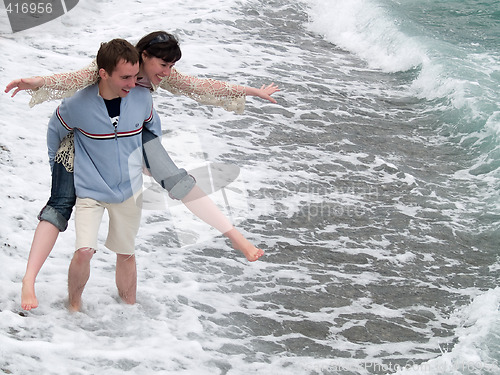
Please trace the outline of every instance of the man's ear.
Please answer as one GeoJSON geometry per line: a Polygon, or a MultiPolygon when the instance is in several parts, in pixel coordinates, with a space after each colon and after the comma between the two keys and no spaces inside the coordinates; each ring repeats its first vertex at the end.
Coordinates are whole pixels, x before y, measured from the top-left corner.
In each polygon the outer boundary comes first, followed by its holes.
{"type": "Polygon", "coordinates": [[[105,69],[101,68],[100,68],[98,72],[99,73],[99,77],[102,79],[106,79],[110,76],[109,75],[106,71],[105,69]]]}

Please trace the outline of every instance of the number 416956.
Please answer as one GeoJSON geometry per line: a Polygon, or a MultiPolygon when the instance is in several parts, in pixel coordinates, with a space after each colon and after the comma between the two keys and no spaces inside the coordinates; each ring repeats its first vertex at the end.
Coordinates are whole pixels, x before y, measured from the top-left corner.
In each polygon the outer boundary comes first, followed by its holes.
{"type": "Polygon", "coordinates": [[[23,14],[39,14],[52,13],[52,3],[45,3],[39,2],[41,3],[7,3],[6,10],[8,14],[12,13],[23,14]]]}

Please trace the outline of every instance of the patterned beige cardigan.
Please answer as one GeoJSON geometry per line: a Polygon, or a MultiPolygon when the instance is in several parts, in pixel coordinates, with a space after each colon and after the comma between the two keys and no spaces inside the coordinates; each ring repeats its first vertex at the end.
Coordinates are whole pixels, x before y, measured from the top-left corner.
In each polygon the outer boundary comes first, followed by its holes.
{"type": "MultiPolygon", "coordinates": [[[[182,74],[173,67],[171,73],[160,82],[160,87],[176,95],[183,95],[191,98],[202,104],[214,105],[239,114],[244,111],[246,95],[245,87],[211,79],[202,79],[182,74]]],[[[46,101],[70,97],[77,91],[98,82],[98,72],[96,60],[84,68],[74,72],[62,73],[41,77],[45,83],[39,88],[27,91],[31,96],[30,107],[46,101]]],[[[70,133],[62,142],[54,160],[63,164],[68,172],[73,172],[74,150],[73,133],[70,133]]],[[[159,87],[153,87],[154,91],[159,87]]]]}
{"type": "MultiPolygon", "coordinates": [[[[153,87],[153,91],[160,87],[168,91],[175,95],[183,95],[193,99],[202,104],[214,105],[236,113],[240,114],[244,111],[246,95],[245,87],[211,79],[204,79],[182,74],[172,67],[171,74],[163,79],[157,87],[153,87]]],[[[84,68],[73,72],[56,74],[42,77],[44,81],[44,85],[37,89],[28,91],[32,97],[29,103],[30,107],[49,100],[60,99],[71,96],[77,91],[97,82],[98,78],[98,71],[95,59],[91,64],[84,68]]]]}

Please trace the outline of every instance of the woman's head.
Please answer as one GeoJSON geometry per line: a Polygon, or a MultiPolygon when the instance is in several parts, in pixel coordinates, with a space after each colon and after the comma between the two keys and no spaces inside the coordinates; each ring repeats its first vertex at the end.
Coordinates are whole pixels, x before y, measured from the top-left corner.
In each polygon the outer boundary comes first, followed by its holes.
{"type": "Polygon", "coordinates": [[[145,36],[135,45],[140,55],[140,64],[144,56],[156,57],[161,59],[168,63],[176,63],[182,56],[178,41],[174,36],[164,31],[156,31],[145,36]]]}
{"type": "Polygon", "coordinates": [[[177,39],[172,35],[163,31],[156,31],[145,36],[137,43],[136,48],[139,53],[141,70],[142,74],[146,75],[149,80],[152,84],[157,85],[161,82],[163,78],[170,75],[172,67],[182,56],[180,48],[177,39]]]}

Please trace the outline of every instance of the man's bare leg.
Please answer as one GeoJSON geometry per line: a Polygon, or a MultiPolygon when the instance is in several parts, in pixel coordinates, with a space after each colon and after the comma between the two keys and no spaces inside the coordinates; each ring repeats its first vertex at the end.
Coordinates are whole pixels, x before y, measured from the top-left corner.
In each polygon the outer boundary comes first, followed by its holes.
{"type": "Polygon", "coordinates": [[[135,255],[117,254],[116,273],[115,277],[118,290],[120,296],[123,301],[128,304],[135,304],[136,300],[137,281],[137,277],[136,262],[135,255]]]}
{"type": "Polygon", "coordinates": [[[30,310],[38,307],[38,301],[35,292],[35,284],[36,278],[40,270],[53,248],[59,234],[59,229],[49,222],[42,220],[39,223],[35,231],[24,277],[23,278],[22,284],[21,307],[25,310],[30,310]]]}
{"type": "Polygon", "coordinates": [[[73,312],[79,311],[81,307],[81,299],[83,291],[90,275],[90,262],[96,250],[89,248],[81,248],[75,252],[69,268],[68,277],[69,310],[73,312]]]}
{"type": "Polygon", "coordinates": [[[242,252],[249,261],[255,261],[264,255],[264,251],[255,247],[235,228],[212,200],[204,193],[202,189],[195,185],[191,191],[181,200],[189,210],[205,222],[221,232],[225,236],[231,240],[233,248],[242,252]]]}

